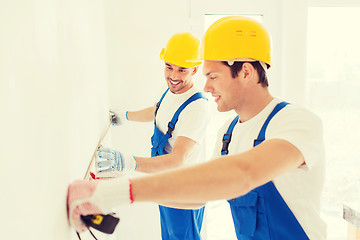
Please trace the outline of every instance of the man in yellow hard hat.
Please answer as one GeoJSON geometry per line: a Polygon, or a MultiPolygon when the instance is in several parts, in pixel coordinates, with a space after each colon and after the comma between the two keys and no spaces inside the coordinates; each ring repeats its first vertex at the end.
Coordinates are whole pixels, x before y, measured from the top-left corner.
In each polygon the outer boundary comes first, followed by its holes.
{"type": "MultiPolygon", "coordinates": [[[[205,131],[209,116],[208,101],[202,92],[194,86],[193,77],[196,73],[201,62],[190,62],[186,60],[198,57],[200,41],[189,32],[175,33],[160,53],[160,59],[164,61],[165,69],[165,79],[168,87],[156,105],[142,110],[129,112],[111,111],[114,126],[123,124],[127,121],[154,121],[154,133],[151,139],[152,146],[151,153],[151,158],[135,157],[129,154],[106,148],[99,149],[96,164],[98,174],[111,171],[135,170],[140,172],[151,173],[182,166],[188,166],[205,160],[205,131]]],[[[178,239],[201,240],[200,234],[203,218],[204,208],[193,210],[187,210],[170,208],[160,205],[161,235],[164,240],[178,239]]]]}
{"type": "MultiPolygon", "coordinates": [[[[230,205],[236,233],[238,239],[302,239],[326,240],[326,226],[319,216],[320,198],[323,186],[325,162],[322,122],[316,115],[299,106],[285,102],[272,96],[268,89],[267,69],[271,66],[269,34],[261,24],[249,18],[237,16],[221,18],[210,26],[203,39],[200,59],[204,60],[203,72],[207,79],[205,91],[211,93],[215,100],[218,110],[222,112],[233,110],[238,114],[234,119],[229,119],[220,130],[215,149],[214,160],[198,165],[141,178],[128,179],[124,178],[111,179],[111,184],[100,181],[96,184],[96,189],[86,196],[78,197],[77,188],[91,189],[95,184],[87,182],[75,182],[69,186],[69,197],[91,203],[91,206],[108,207],[126,203],[146,201],[161,202],[170,206],[194,208],[203,206],[208,200],[227,199],[230,205]],[[109,189],[117,189],[110,197],[118,197],[115,201],[101,193],[109,189]]],[[[82,211],[81,204],[73,204],[73,208],[82,211]]],[[[77,216],[70,211],[70,216],[77,216]]]]}

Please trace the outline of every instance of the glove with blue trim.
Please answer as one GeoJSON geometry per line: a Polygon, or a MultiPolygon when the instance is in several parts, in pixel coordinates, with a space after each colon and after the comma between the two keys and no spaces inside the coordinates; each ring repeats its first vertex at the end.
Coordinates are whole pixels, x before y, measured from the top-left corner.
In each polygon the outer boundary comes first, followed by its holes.
{"type": "Polygon", "coordinates": [[[110,172],[121,172],[125,170],[129,171],[133,171],[135,170],[137,165],[135,157],[133,155],[126,153],[122,153],[118,151],[112,149],[106,148],[100,148],[97,152],[97,156],[95,162],[95,166],[97,174],[99,173],[110,172]]]}
{"type": "Polygon", "coordinates": [[[127,115],[127,111],[111,110],[110,109],[109,114],[110,120],[113,126],[119,126],[127,122],[128,120],[127,115]]]}

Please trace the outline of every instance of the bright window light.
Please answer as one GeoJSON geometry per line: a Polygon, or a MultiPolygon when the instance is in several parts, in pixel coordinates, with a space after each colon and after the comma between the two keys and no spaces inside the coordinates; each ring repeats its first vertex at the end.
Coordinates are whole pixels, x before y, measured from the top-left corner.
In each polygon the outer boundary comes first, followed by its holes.
{"type": "Polygon", "coordinates": [[[342,218],[342,209],[343,203],[358,201],[360,194],[360,153],[358,149],[360,132],[359,128],[360,112],[360,97],[359,93],[360,85],[360,34],[356,27],[360,20],[360,7],[310,7],[308,13],[307,68],[307,93],[306,98],[308,107],[318,114],[323,119],[326,151],[326,178],[322,203],[322,215],[328,226],[328,240],[346,239],[346,231],[347,223],[342,218]]]}

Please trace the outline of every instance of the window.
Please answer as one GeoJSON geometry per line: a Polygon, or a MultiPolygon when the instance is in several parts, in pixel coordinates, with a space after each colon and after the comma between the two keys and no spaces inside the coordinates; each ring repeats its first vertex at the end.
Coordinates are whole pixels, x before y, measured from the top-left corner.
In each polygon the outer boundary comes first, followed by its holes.
{"type": "Polygon", "coordinates": [[[360,20],[360,7],[309,7],[308,14],[307,67],[307,88],[306,99],[308,107],[318,114],[323,119],[326,154],[326,178],[322,202],[322,215],[328,226],[328,239],[346,239],[346,223],[342,218],[342,204],[346,202],[359,201],[360,191],[360,153],[358,149],[360,131],[358,126],[360,118],[360,97],[359,93],[360,85],[360,35],[356,27],[360,20]]]}

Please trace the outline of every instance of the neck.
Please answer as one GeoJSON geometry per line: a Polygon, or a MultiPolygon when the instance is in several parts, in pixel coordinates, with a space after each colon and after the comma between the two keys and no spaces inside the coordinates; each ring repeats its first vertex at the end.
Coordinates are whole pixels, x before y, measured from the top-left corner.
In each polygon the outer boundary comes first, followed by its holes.
{"type": "Polygon", "coordinates": [[[274,99],[266,88],[265,90],[260,93],[262,94],[252,94],[252,97],[248,99],[248,101],[243,104],[234,111],[239,115],[240,122],[244,122],[249,120],[255,116],[259,113],[274,99]]]}

